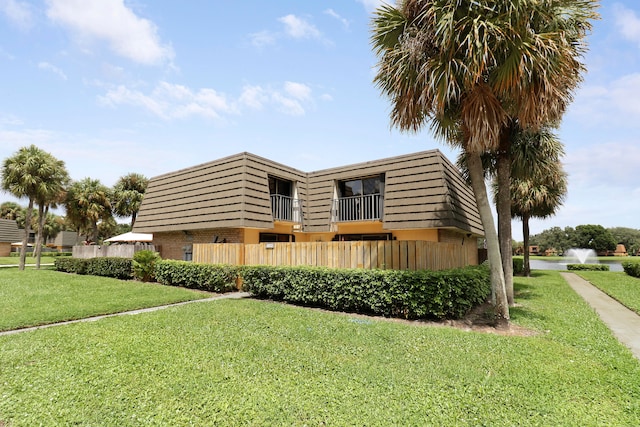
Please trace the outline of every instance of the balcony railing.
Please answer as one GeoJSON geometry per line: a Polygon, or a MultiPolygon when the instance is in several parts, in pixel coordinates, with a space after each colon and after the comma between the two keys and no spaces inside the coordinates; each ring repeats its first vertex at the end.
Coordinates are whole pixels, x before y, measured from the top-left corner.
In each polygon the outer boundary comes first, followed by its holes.
{"type": "Polygon", "coordinates": [[[339,222],[377,220],[381,220],[383,215],[383,198],[381,194],[375,194],[337,198],[333,200],[333,222],[339,222]]]}
{"type": "Polygon", "coordinates": [[[299,200],[286,196],[275,194],[270,195],[271,203],[271,207],[273,218],[274,220],[295,222],[300,224],[302,221],[302,216],[301,205],[299,200]]]}

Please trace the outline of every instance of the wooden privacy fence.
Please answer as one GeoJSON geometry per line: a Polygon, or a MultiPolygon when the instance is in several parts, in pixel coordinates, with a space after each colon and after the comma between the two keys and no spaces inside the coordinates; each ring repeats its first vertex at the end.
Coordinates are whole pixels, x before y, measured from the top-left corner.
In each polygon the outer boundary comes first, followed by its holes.
{"type": "Polygon", "coordinates": [[[293,266],[305,265],[335,268],[351,268],[417,270],[421,269],[440,270],[461,267],[477,263],[477,259],[472,255],[477,250],[464,245],[423,241],[360,241],[356,242],[320,242],[241,244],[193,244],[193,262],[200,263],[244,265],[260,265],[293,266]]]}
{"type": "Polygon", "coordinates": [[[79,258],[112,257],[133,258],[134,253],[143,250],[150,250],[155,251],[155,245],[106,245],[102,246],[98,245],[79,245],[77,246],[73,246],[72,251],[72,257],[79,258]]]}

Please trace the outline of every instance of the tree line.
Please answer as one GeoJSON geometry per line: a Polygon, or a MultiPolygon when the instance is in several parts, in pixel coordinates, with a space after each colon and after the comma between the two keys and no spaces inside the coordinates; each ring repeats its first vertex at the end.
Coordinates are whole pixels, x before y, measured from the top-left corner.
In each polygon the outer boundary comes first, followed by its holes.
{"type": "Polygon", "coordinates": [[[105,237],[112,232],[120,231],[114,217],[131,217],[129,229],[133,226],[149,180],[141,174],[130,173],[119,178],[113,187],[107,187],[97,179],[87,178],[75,181],[70,178],[64,162],[32,144],[31,146],[21,148],[12,156],[3,161],[1,172],[1,188],[19,199],[27,199],[28,203],[25,208],[14,202],[5,202],[0,207],[1,218],[16,220],[24,231],[20,256],[20,270],[24,269],[29,236],[32,230],[37,234],[33,252],[36,258],[36,267],[39,267],[42,246],[45,240],[63,230],[71,230],[87,237],[89,242],[97,242],[100,237],[105,237]],[[59,207],[65,208],[66,215],[62,217],[53,214],[49,211],[59,207]]]}
{"type": "Polygon", "coordinates": [[[538,246],[540,251],[554,250],[561,254],[572,248],[587,248],[592,249],[598,253],[604,253],[614,251],[618,244],[623,244],[628,254],[633,255],[638,254],[640,250],[640,229],[636,229],[625,227],[618,227],[606,228],[600,225],[579,225],[575,227],[553,227],[545,230],[538,234],[531,236],[530,243],[538,246]]]}

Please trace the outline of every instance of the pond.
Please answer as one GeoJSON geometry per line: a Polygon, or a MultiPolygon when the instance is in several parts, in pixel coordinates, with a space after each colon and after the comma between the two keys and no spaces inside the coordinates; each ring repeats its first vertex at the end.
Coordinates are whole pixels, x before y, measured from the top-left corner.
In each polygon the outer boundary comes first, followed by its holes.
{"type": "MultiPolygon", "coordinates": [[[[530,262],[530,268],[533,270],[567,270],[567,264],[577,263],[575,261],[563,260],[549,260],[531,259],[530,262]]],[[[605,264],[609,265],[610,271],[623,271],[621,263],[624,259],[620,260],[604,260],[593,262],[596,263],[605,264]]]]}

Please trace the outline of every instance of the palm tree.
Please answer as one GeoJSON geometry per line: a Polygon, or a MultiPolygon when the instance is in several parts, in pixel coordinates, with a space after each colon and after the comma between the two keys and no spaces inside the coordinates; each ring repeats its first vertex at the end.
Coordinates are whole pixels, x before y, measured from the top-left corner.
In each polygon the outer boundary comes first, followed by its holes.
{"type": "Polygon", "coordinates": [[[111,205],[111,193],[109,188],[100,183],[97,179],[86,178],[75,182],[69,187],[65,202],[66,213],[67,219],[71,221],[74,225],[78,233],[86,234],[91,242],[97,241],[98,235],[98,223],[101,221],[107,221],[112,218],[111,205]]]}
{"type": "MultiPolygon", "coordinates": [[[[596,18],[596,0],[557,0],[550,2],[528,0],[499,2],[484,0],[403,0],[396,6],[384,5],[377,9],[373,24],[372,44],[379,60],[375,83],[392,102],[391,122],[402,130],[418,131],[428,122],[436,135],[448,142],[461,147],[467,156],[467,165],[487,240],[492,282],[492,299],[498,320],[509,320],[509,313],[499,243],[484,182],[481,155],[486,152],[502,150],[509,145],[513,127],[534,128],[559,120],[571,98],[572,91],[581,79],[580,74],[584,67],[579,60],[584,51],[582,40],[590,27],[590,20],[596,18]]],[[[500,195],[498,209],[501,213],[505,209],[504,195],[500,195]]],[[[500,186],[505,186],[504,173],[498,171],[500,186]]],[[[511,209],[509,196],[506,210],[511,209]]]]}
{"type": "Polygon", "coordinates": [[[135,173],[130,173],[119,178],[113,189],[113,198],[112,205],[114,214],[120,217],[131,217],[131,227],[133,227],[148,184],[148,179],[143,175],[135,173]]]}
{"type": "Polygon", "coordinates": [[[39,209],[43,208],[40,218],[44,213],[44,204],[49,203],[53,193],[58,195],[64,185],[68,176],[63,162],[58,160],[50,154],[33,145],[19,149],[12,157],[5,159],[2,170],[2,188],[19,198],[27,197],[29,202],[26,210],[24,228],[25,232],[22,243],[19,268],[23,270],[25,266],[27,245],[30,232],[34,203],[38,204],[39,209]]]}
{"type": "Polygon", "coordinates": [[[15,202],[3,202],[0,206],[0,218],[4,219],[15,220],[19,228],[23,230],[24,226],[26,212],[25,208],[21,206],[15,202]]]}
{"type": "Polygon", "coordinates": [[[46,221],[51,207],[55,207],[64,200],[65,194],[65,187],[69,184],[70,179],[64,163],[52,156],[48,158],[50,174],[46,182],[41,185],[36,200],[38,208],[38,222],[35,228],[37,232],[35,246],[36,268],[40,268],[42,247],[46,239],[44,233],[46,221]]]}
{"type": "Polygon", "coordinates": [[[511,195],[511,209],[512,217],[522,219],[524,247],[524,276],[530,276],[529,248],[529,219],[533,217],[544,218],[554,215],[557,209],[561,206],[567,191],[567,176],[562,167],[561,158],[564,154],[564,149],[556,135],[549,128],[545,128],[539,132],[535,133],[524,132],[515,140],[511,150],[512,162],[510,191],[511,195]]]}

